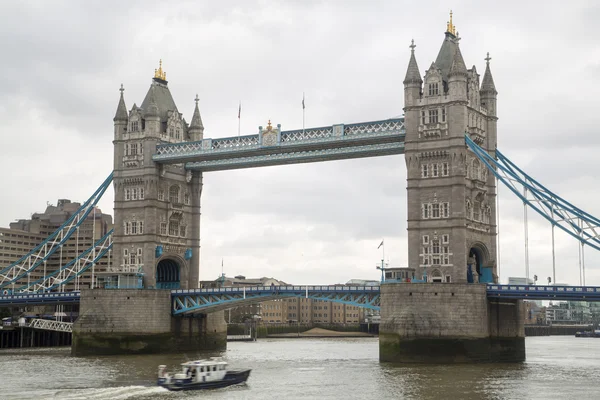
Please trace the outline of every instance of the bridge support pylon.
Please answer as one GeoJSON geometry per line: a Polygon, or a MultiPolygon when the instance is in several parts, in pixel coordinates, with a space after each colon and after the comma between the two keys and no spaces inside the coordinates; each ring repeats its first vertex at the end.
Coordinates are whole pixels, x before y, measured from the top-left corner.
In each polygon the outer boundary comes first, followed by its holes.
{"type": "Polygon", "coordinates": [[[458,363],[481,362],[521,362],[525,360],[525,342],[522,300],[509,300],[487,299],[485,284],[392,283],[381,285],[381,319],[379,337],[381,361],[400,363],[458,363]]]}
{"type": "Polygon", "coordinates": [[[226,324],[223,311],[206,314],[199,314],[192,318],[172,317],[171,312],[171,290],[140,290],[130,289],[112,290],[95,289],[81,291],[80,316],[73,326],[72,356],[95,355],[172,353],[226,348],[226,324]]]}

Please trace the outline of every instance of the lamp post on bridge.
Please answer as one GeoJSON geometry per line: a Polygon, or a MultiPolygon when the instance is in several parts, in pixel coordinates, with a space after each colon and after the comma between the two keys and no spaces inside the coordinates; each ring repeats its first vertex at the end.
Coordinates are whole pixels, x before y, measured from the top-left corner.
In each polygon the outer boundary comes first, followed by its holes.
{"type": "Polygon", "coordinates": [[[376,266],[376,270],[377,269],[381,270],[381,283],[383,283],[385,279],[384,274],[385,269],[388,267],[388,263],[384,263],[384,259],[381,259],[381,265],[376,266]]]}

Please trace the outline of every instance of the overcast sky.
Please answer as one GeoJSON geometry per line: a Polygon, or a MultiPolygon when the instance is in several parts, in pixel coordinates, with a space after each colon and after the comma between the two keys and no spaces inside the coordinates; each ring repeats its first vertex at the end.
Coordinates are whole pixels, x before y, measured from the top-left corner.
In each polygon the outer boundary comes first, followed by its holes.
{"type": "MultiPolygon", "coordinates": [[[[160,58],[178,109],[190,121],[197,92],[207,139],[237,135],[238,101],[242,102],[241,134],[253,134],[270,119],[285,130],[302,128],[302,92],[306,94],[306,127],[377,120],[403,115],[403,81],[410,54],[410,40],[415,39],[417,59],[422,75],[438,54],[451,6],[465,62],[483,74],[486,52],[490,52],[493,75],[498,92],[498,149],[555,192],[594,215],[600,215],[598,159],[600,152],[600,46],[596,35],[600,5],[593,1],[500,1],[409,2],[395,1],[134,1],[0,1],[0,75],[3,81],[0,97],[2,186],[4,195],[0,197],[0,227],[44,209],[60,197],[84,202],[111,171],[113,155],[113,119],[122,82],[128,109],[142,102],[160,58]]],[[[226,275],[270,276],[295,284],[347,282],[351,278],[378,279],[381,274],[374,268],[383,255],[377,245],[385,238],[385,257],[391,266],[407,266],[405,156],[398,156],[206,173],[202,197],[201,249],[201,279],[215,279],[221,272],[222,258],[226,275]]],[[[525,273],[523,207],[507,188],[500,187],[500,272],[502,281],[525,273]]],[[[530,271],[542,280],[552,275],[550,225],[529,211],[530,271]]],[[[565,234],[557,234],[557,282],[579,284],[578,244],[565,234]]],[[[600,285],[600,257],[593,249],[585,248],[587,284],[600,285]]],[[[113,190],[99,203],[104,212],[112,213],[113,190]]]]}

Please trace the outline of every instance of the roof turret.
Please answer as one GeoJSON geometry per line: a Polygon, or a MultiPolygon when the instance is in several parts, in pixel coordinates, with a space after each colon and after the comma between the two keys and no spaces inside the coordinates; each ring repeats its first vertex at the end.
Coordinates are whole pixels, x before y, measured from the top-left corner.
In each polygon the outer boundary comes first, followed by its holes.
{"type": "Polygon", "coordinates": [[[195,104],[195,108],[191,122],[190,127],[190,129],[203,129],[203,125],[200,114],[198,105],[199,99],[197,94],[196,93],[195,104]]]}
{"type": "Polygon", "coordinates": [[[480,91],[483,92],[490,92],[494,94],[498,94],[497,93],[491,72],[490,68],[490,64],[491,56],[490,58],[489,53],[488,51],[486,59],[485,57],[486,63],[486,68],[482,82],[481,88],[480,91]]]}
{"type": "Polygon", "coordinates": [[[120,98],[116,112],[115,116],[112,121],[126,121],[128,120],[128,116],[127,109],[125,105],[123,92],[124,92],[123,84],[121,84],[120,91],[120,98]]]}
{"type": "Polygon", "coordinates": [[[411,51],[411,56],[404,81],[403,82],[405,85],[410,83],[414,83],[421,84],[423,81],[421,77],[413,49],[417,46],[414,44],[414,40],[412,40],[410,45],[411,51]]]}

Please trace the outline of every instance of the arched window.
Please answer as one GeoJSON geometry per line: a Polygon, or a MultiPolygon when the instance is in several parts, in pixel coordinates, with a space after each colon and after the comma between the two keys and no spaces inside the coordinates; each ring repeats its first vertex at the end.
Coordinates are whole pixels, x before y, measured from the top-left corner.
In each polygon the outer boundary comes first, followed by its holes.
{"type": "Polygon", "coordinates": [[[480,179],[480,163],[478,159],[474,159],[472,163],[471,178],[474,179],[480,179]]]}
{"type": "Polygon", "coordinates": [[[179,203],[179,186],[177,185],[172,185],[169,189],[169,201],[172,203],[179,203]]]}

